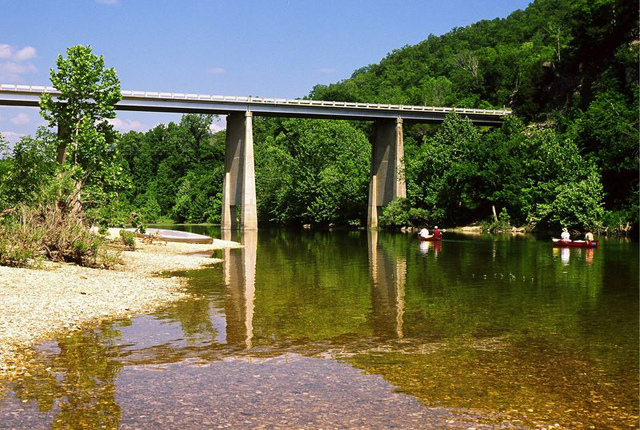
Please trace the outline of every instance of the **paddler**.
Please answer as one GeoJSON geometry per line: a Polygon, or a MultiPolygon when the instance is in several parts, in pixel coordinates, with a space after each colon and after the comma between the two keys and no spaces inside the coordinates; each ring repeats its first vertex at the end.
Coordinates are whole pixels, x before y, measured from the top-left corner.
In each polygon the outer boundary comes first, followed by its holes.
{"type": "Polygon", "coordinates": [[[435,238],[440,238],[442,234],[437,225],[434,228],[433,234],[435,238]]]}

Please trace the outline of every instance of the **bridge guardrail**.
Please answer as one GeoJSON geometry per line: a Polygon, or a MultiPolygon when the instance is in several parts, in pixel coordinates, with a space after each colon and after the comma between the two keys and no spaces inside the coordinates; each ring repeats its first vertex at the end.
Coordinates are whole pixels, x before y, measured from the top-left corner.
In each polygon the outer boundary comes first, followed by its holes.
{"type": "MultiPolygon", "coordinates": [[[[232,96],[186,93],[158,92],[152,91],[122,90],[122,98],[175,100],[212,101],[230,103],[248,103],[282,105],[315,106],[360,109],[404,111],[427,112],[455,112],[463,114],[484,114],[501,116],[510,115],[512,111],[508,109],[496,110],[460,108],[426,106],[364,103],[360,102],[345,102],[299,99],[266,98],[251,96],[232,96]]],[[[0,91],[28,93],[49,93],[54,94],[59,93],[55,88],[46,86],[9,84],[0,84],[0,91]]]]}

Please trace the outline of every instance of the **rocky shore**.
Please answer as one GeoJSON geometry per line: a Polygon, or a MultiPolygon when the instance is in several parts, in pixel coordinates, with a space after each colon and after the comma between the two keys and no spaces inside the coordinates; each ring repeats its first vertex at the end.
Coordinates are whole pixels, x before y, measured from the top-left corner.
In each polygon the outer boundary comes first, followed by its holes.
{"type": "Polygon", "coordinates": [[[90,326],[106,319],[125,317],[144,312],[148,312],[161,306],[188,297],[184,290],[186,278],[166,276],[158,277],[157,273],[179,270],[197,269],[221,261],[204,256],[211,255],[214,250],[241,246],[234,242],[216,240],[210,245],[177,243],[145,244],[138,240],[136,251],[123,251],[121,255],[122,264],[111,270],[87,268],[69,264],[46,263],[39,269],[0,267],[0,378],[13,376],[24,370],[31,346],[66,332],[90,326]]]}

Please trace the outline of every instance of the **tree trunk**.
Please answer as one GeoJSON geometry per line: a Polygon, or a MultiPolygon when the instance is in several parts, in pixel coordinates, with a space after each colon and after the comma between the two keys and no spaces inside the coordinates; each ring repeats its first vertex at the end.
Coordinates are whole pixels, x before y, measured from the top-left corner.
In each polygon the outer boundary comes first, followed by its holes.
{"type": "Polygon", "coordinates": [[[56,160],[59,165],[65,164],[67,152],[67,144],[69,140],[69,128],[60,122],[58,125],[58,134],[57,132],[58,140],[58,144],[56,160]]]}

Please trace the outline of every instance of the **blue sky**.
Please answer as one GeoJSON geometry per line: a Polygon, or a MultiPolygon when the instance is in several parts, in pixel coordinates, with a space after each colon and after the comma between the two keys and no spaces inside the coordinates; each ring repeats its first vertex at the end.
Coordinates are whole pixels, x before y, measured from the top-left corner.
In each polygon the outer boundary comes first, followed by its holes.
{"type": "MultiPolygon", "coordinates": [[[[307,95],[314,85],[332,83],[349,77],[353,71],[363,66],[378,62],[393,50],[422,41],[430,34],[439,35],[480,20],[507,16],[517,9],[525,9],[530,0],[261,0],[206,1],[202,0],[68,0],[62,1],[0,0],[0,83],[49,85],[49,69],[54,68],[57,55],[64,54],[67,47],[78,44],[91,45],[96,53],[104,56],[107,66],[116,68],[123,89],[292,98],[307,95]]],[[[0,108],[0,133],[11,142],[33,131],[44,123],[36,109],[0,108]]],[[[114,125],[122,131],[135,130],[144,131],[160,123],[179,120],[179,116],[167,114],[119,113],[114,125]]],[[[217,126],[225,126],[223,117],[217,126]]]]}

